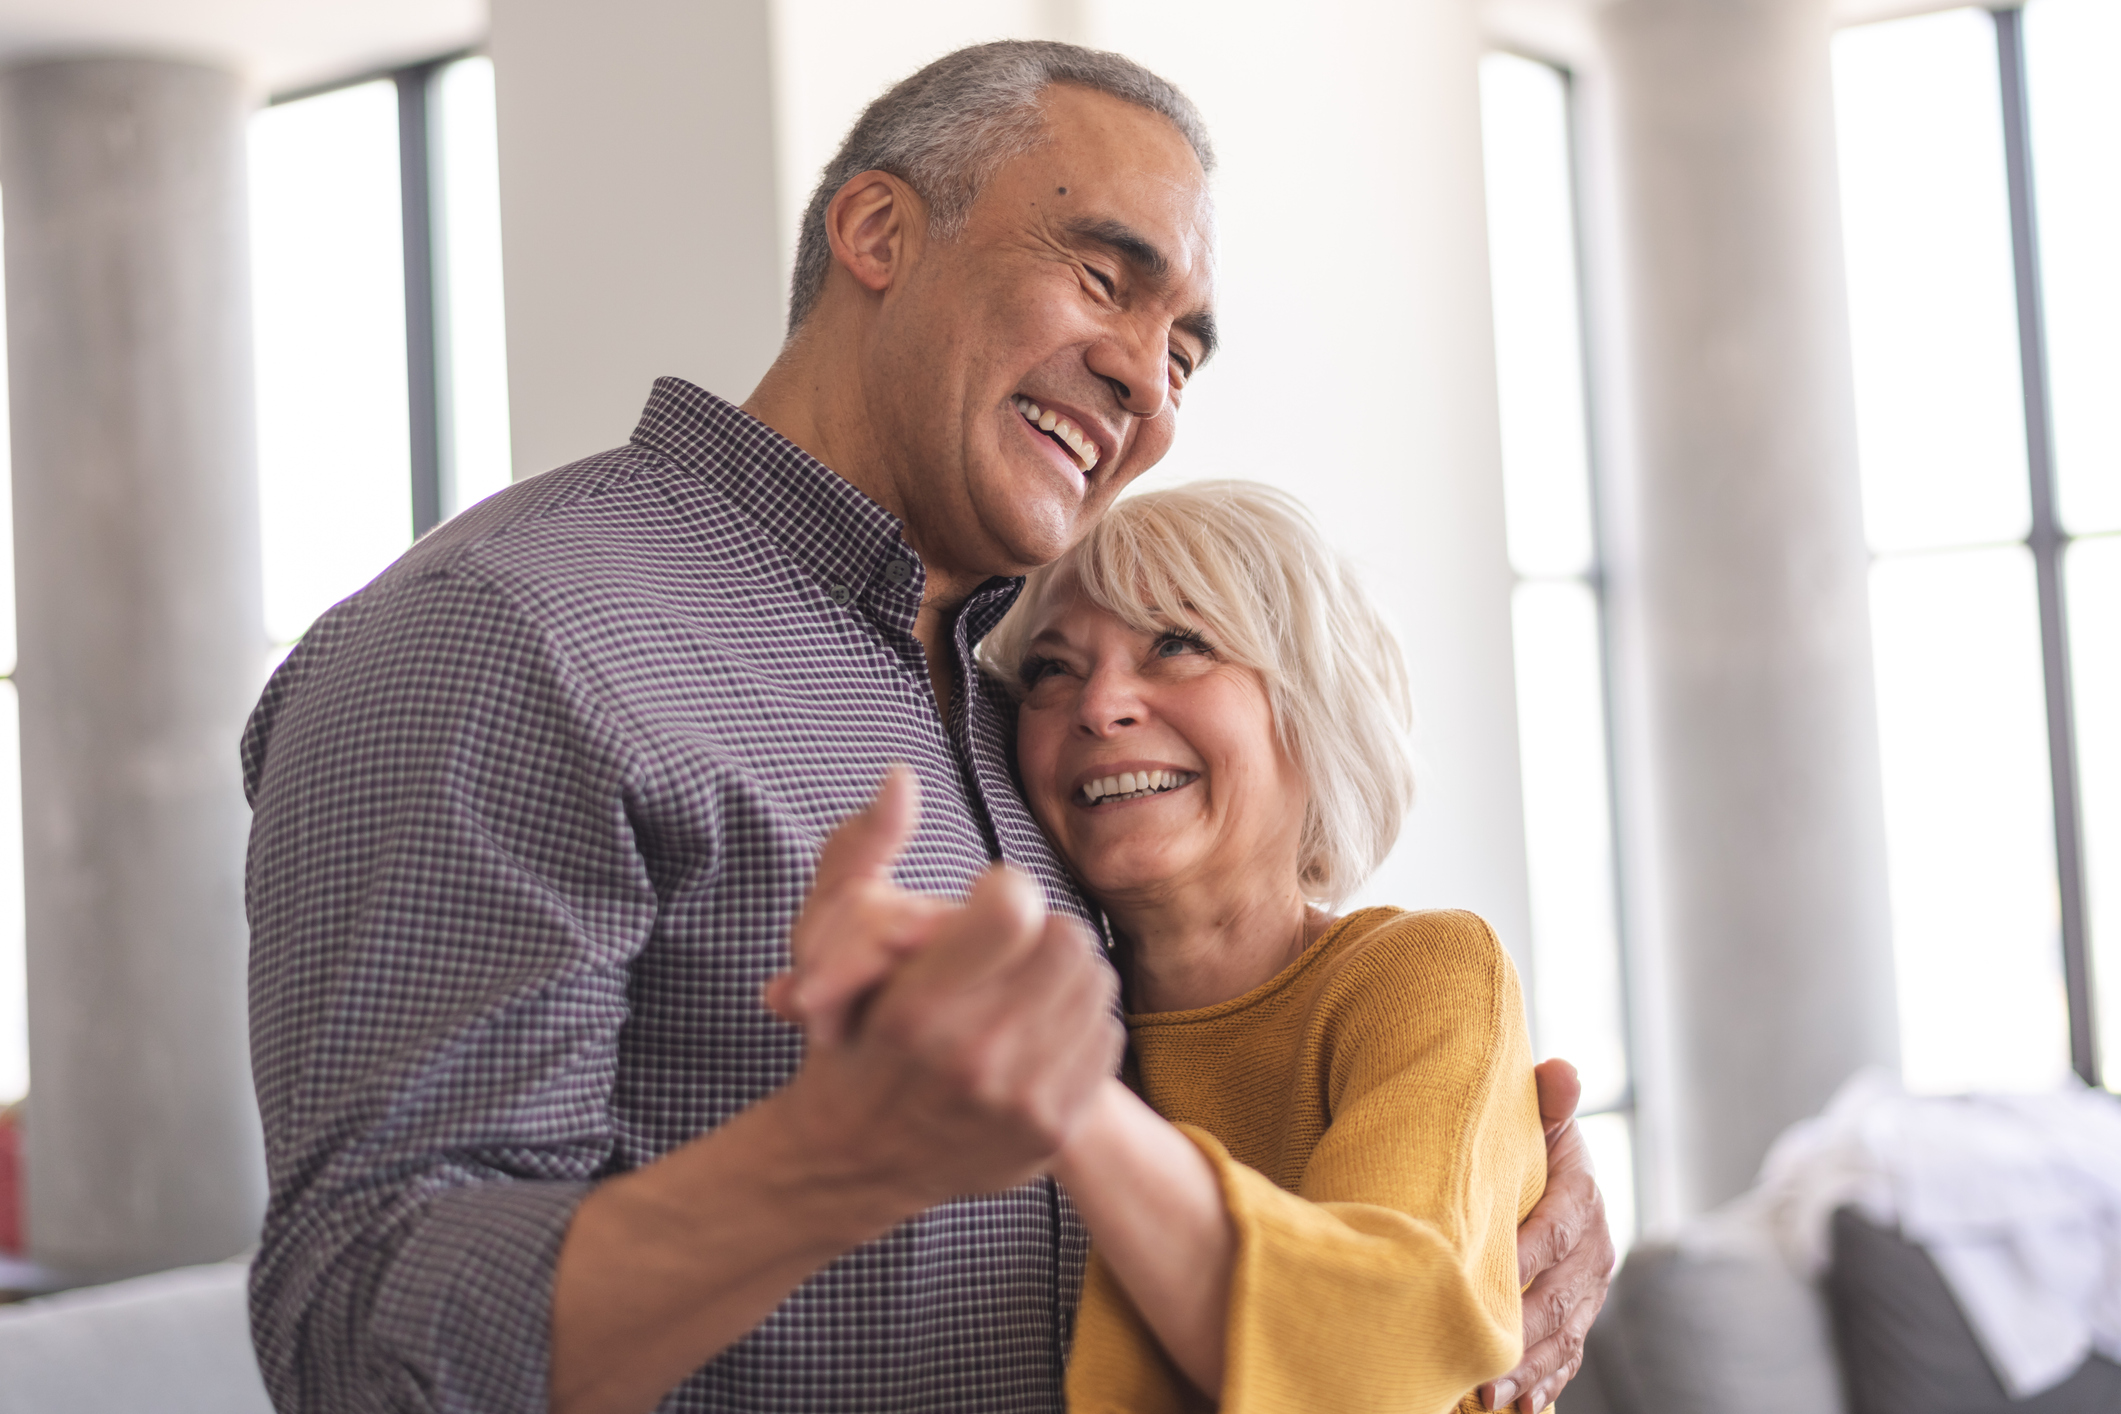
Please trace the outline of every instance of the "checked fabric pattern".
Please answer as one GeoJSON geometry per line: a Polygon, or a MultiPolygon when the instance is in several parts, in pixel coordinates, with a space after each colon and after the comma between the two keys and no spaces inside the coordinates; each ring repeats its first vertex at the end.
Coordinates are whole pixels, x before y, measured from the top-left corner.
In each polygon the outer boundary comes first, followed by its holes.
{"type": "MultiPolygon", "coordinates": [[[[907,761],[920,775],[924,818],[898,874],[904,886],[958,897],[997,854],[1038,877],[1057,908],[1085,913],[1012,784],[1006,704],[973,671],[971,648],[1014,598],[1015,582],[994,580],[967,605],[956,629],[965,709],[942,721],[912,631],[925,577],[893,517],[761,423],[681,380],[660,379],[629,445],[513,486],[444,526],[315,625],[267,686],[242,742],[254,820],[248,868],[253,1052],[273,1189],[250,1297],[265,1383],[281,1411],[542,1411],[546,1404],[548,1298],[560,1238],[586,1189],[711,1129],[793,1076],[801,1037],[762,1007],[826,830],[865,802],[887,763],[907,761]]],[[[762,1327],[690,1377],[664,1409],[772,1414],[1055,1411],[1087,1238],[1049,1180],[936,1208],[839,1260],[806,1282],[762,1327]]]]}

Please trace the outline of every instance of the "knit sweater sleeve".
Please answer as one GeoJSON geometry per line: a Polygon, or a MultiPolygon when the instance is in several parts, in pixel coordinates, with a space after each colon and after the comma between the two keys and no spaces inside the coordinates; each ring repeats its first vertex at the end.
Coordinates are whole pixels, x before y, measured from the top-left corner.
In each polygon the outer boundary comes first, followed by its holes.
{"type": "MultiPolygon", "coordinates": [[[[1482,921],[1463,913],[1408,915],[1343,961],[1313,1010],[1301,1043],[1326,1047],[1326,1123],[1292,1192],[1232,1158],[1219,1138],[1193,1125],[1180,1126],[1214,1164],[1237,1235],[1221,1408],[1228,1414],[1315,1410],[1442,1414],[1514,1364],[1522,1352],[1515,1227],[1544,1190],[1545,1154],[1519,988],[1510,960],[1482,921]]],[[[1214,1408],[1169,1364],[1117,1282],[1092,1253],[1068,1384],[1070,1409],[1079,1414],[1157,1414],[1214,1408]]]]}

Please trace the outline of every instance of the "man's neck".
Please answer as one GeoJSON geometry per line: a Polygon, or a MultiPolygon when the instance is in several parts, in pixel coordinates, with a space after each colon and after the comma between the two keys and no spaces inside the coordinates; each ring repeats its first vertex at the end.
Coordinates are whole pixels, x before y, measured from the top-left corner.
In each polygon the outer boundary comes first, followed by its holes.
{"type": "Polygon", "coordinates": [[[906,507],[879,454],[870,420],[864,415],[853,369],[829,366],[813,353],[822,340],[800,334],[789,342],[742,406],[742,410],[767,425],[904,522],[906,507]]]}
{"type": "Polygon", "coordinates": [[[741,409],[784,437],[898,519],[909,545],[923,560],[925,590],[914,631],[925,652],[929,676],[939,713],[948,721],[959,671],[952,633],[959,609],[985,579],[941,565],[912,532],[907,506],[860,403],[858,381],[845,369],[827,369],[814,352],[829,340],[799,336],[787,345],[741,409]]]}

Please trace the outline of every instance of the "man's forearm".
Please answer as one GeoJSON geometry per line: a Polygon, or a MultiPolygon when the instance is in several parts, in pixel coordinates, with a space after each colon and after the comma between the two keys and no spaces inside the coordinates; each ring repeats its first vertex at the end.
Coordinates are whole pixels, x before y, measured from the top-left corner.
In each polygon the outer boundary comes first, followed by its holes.
{"type": "Polygon", "coordinates": [[[786,1086],[717,1129],[633,1173],[605,1182],[580,1203],[560,1249],[553,1278],[549,1407],[557,1414],[637,1414],[651,1409],[688,1374],[756,1328],[804,1279],[842,1253],[954,1194],[1000,1191],[1026,1181],[1045,1167],[1115,1070],[1121,1045],[1114,981],[1078,924],[1047,917],[1035,887],[1025,875],[999,866],[867,998],[855,1034],[834,1038],[810,1032],[803,1068],[786,1086]]]}
{"type": "Polygon", "coordinates": [[[579,1205],[561,1249],[553,1279],[550,1393],[552,1414],[640,1414],[653,1408],[691,1372],[757,1327],[804,1279],[842,1253],[888,1230],[921,1205],[868,1172],[836,1168],[801,1136],[785,1089],[651,1165],[601,1184],[579,1205]]]}

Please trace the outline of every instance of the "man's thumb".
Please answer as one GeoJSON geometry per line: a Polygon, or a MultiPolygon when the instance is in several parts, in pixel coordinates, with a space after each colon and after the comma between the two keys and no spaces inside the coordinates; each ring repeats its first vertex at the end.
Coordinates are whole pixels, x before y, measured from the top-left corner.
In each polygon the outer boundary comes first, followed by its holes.
{"type": "Polygon", "coordinates": [[[889,766],[868,806],[845,819],[829,836],[822,853],[814,887],[820,891],[846,881],[866,877],[887,879],[919,820],[919,794],[916,774],[902,763],[889,766]]]}

